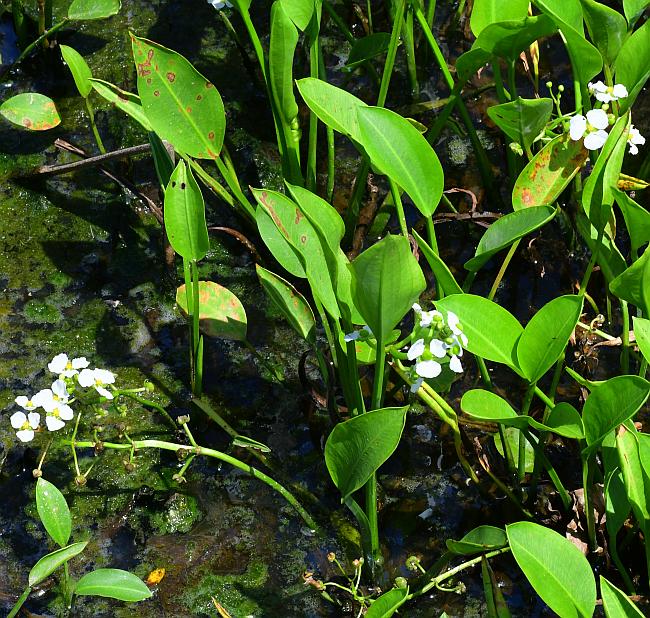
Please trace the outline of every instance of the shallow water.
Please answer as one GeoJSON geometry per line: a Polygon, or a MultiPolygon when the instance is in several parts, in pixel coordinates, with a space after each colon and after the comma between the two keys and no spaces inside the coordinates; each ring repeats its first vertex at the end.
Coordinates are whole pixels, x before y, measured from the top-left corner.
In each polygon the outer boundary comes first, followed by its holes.
{"type": "MultiPolygon", "coordinates": [[[[235,616],[348,616],[301,582],[305,569],[323,578],[336,576],[325,556],[330,550],[351,560],[361,555],[352,520],[339,505],[325,469],[321,448],[330,421],[313,410],[297,376],[298,361],[304,347],[269,304],[257,282],[252,256],[231,237],[214,235],[201,273],[235,291],[247,309],[250,340],[269,363],[285,372],[281,384],[240,343],[206,340],[206,393],[215,409],[241,432],[269,445],[282,478],[309,490],[321,504],[305,503],[325,529],[324,539],[310,534],[293,510],[266,486],[226,466],[196,459],[182,485],[171,478],[181,465],[173,453],[138,452],[134,470],[127,470],[120,453],[83,453],[81,469],[96,463],[85,487],[76,487],[68,450],[52,447],[45,462],[44,476],[64,491],[73,512],[73,540],[91,538],[85,555],[71,564],[76,577],[98,565],[130,569],[143,578],[154,568],[167,569],[153,599],[134,608],[102,599],[77,602],[75,616],[215,616],[212,596],[235,616]]],[[[122,386],[137,387],[147,378],[156,385],[155,401],[168,406],[173,417],[188,412],[186,328],[173,303],[178,276],[164,267],[159,226],[151,214],[94,169],[38,180],[17,178],[36,166],[74,160],[52,146],[59,136],[95,153],[87,121],[71,78],[52,49],[29,60],[0,87],[0,100],[23,90],[37,90],[54,98],[64,123],[46,134],[27,134],[0,122],[0,333],[0,492],[0,606],[6,610],[24,587],[29,568],[45,552],[47,540],[35,517],[32,476],[43,442],[19,446],[8,422],[14,396],[48,386],[47,362],[58,352],[86,356],[95,364],[115,371],[122,386]]],[[[125,0],[119,17],[62,31],[58,40],[82,52],[96,76],[133,91],[134,79],[127,29],[184,53],[219,89],[227,106],[229,147],[247,185],[277,187],[281,180],[266,103],[215,13],[205,2],[125,0]]],[[[428,566],[444,551],[446,538],[458,538],[477,524],[501,524],[515,517],[507,504],[468,487],[443,426],[429,413],[410,413],[403,440],[395,456],[379,471],[383,506],[381,515],[387,575],[405,575],[404,558],[416,552],[428,566]]],[[[568,250],[561,240],[545,232],[523,264],[515,265],[501,294],[523,320],[533,307],[571,286],[572,271],[558,265],[557,256],[568,250]],[[547,269],[530,272],[531,262],[547,269]]],[[[480,573],[465,574],[466,595],[435,593],[404,614],[411,616],[484,616],[480,573]]],[[[521,578],[509,557],[501,557],[493,565],[514,616],[544,616],[548,611],[521,578]]],[[[449,132],[440,144],[449,186],[475,187],[479,184],[466,137],[449,132]]],[[[123,115],[95,98],[98,124],[108,150],[146,142],[146,136],[123,115]]],[[[121,417],[104,419],[106,435],[116,435],[118,423],[127,424],[131,437],[178,438],[157,414],[131,406],[121,417]]],[[[472,254],[479,230],[468,235],[464,226],[450,222],[441,234],[441,249],[460,263],[472,254]]],[[[155,197],[152,162],[144,155],[113,167],[155,197]]],[[[199,443],[227,451],[228,437],[194,408],[191,427],[199,443]]],[[[348,146],[340,145],[336,203],[344,203],[353,179],[356,157],[348,146]]],[[[246,230],[234,215],[207,196],[208,223],[246,230]]],[[[60,613],[53,594],[35,594],[26,605],[35,616],[60,613]]],[[[341,40],[327,32],[324,41],[328,66],[340,65],[341,40]]],[[[423,89],[433,96],[443,93],[434,76],[423,89]]],[[[2,59],[12,57],[11,38],[5,34],[2,59]]],[[[396,75],[395,90],[406,89],[403,72],[396,75]]],[[[452,393],[456,398],[475,376],[470,375],[452,393]]],[[[498,266],[492,268],[477,286],[488,285],[498,266]]],[[[369,86],[361,79],[355,87],[361,95],[369,86]]],[[[344,76],[333,70],[333,82],[340,83],[344,76]]]]}

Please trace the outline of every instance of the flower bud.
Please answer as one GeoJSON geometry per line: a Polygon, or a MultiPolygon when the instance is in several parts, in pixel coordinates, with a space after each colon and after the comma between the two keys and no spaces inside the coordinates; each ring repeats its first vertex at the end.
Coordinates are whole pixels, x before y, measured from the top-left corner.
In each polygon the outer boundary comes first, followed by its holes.
{"type": "Polygon", "coordinates": [[[413,555],[408,558],[407,559],[405,563],[406,568],[412,571],[418,571],[419,569],[420,561],[418,557],[413,555]]]}
{"type": "Polygon", "coordinates": [[[151,381],[147,380],[146,379],[143,385],[146,391],[149,392],[154,392],[155,388],[154,384],[151,381]]]}
{"type": "Polygon", "coordinates": [[[333,562],[336,560],[336,556],[334,552],[330,552],[327,554],[327,558],[329,562],[333,562]]]}
{"type": "Polygon", "coordinates": [[[37,468],[38,469],[34,469],[32,472],[33,477],[37,479],[42,477],[42,470],[37,468]]]}
{"type": "Polygon", "coordinates": [[[403,589],[407,588],[408,584],[408,582],[406,578],[402,577],[399,577],[395,578],[394,583],[395,587],[399,589],[403,589]]]}
{"type": "Polygon", "coordinates": [[[178,421],[179,425],[184,425],[190,422],[190,416],[188,415],[182,415],[177,418],[177,423],[178,421]]]}
{"type": "Polygon", "coordinates": [[[564,85],[560,84],[558,87],[558,91],[561,93],[564,92],[565,88],[564,85]]]}
{"type": "Polygon", "coordinates": [[[552,81],[547,81],[546,83],[546,87],[550,90],[553,86],[553,85],[552,81]]]}
{"type": "Polygon", "coordinates": [[[87,480],[85,476],[83,475],[77,475],[75,478],[75,484],[80,487],[82,487],[86,485],[87,484],[87,480]]]}

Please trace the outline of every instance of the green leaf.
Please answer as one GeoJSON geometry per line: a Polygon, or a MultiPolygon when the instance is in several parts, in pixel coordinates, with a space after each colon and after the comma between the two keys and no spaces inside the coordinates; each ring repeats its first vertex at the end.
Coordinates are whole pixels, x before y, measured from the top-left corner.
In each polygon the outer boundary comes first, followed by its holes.
{"type": "Polygon", "coordinates": [[[406,119],[392,111],[377,107],[358,107],[357,112],[360,131],[361,143],[372,161],[380,170],[406,191],[422,214],[427,217],[434,213],[441,198],[444,182],[444,174],[437,155],[422,134],[406,119]]]}
{"type": "Polygon", "coordinates": [[[616,246],[606,234],[599,242],[599,233],[584,214],[579,211],[576,215],[576,227],[592,253],[596,250],[596,246],[600,241],[600,246],[598,254],[598,263],[605,278],[609,284],[626,269],[626,262],[616,246]]]}
{"type": "Polygon", "coordinates": [[[619,459],[619,464],[624,480],[627,496],[635,516],[642,529],[647,528],[647,523],[650,519],[650,513],[648,499],[650,488],[650,482],[644,469],[639,450],[638,432],[622,428],[616,434],[616,449],[619,459]]]}
{"type": "Polygon", "coordinates": [[[650,360],[650,320],[633,316],[633,329],[636,341],[636,343],[646,360],[650,360]]]}
{"type": "Polygon", "coordinates": [[[59,549],[44,556],[33,566],[29,574],[29,586],[32,587],[41,582],[45,579],[66,562],[83,551],[87,545],[87,541],[72,544],[59,549]]]}
{"type": "Polygon", "coordinates": [[[623,0],[623,4],[625,16],[629,24],[630,28],[632,28],[637,19],[641,16],[647,7],[650,6],[650,0],[623,0]]]}
{"type": "Polygon", "coordinates": [[[384,408],[361,414],[335,426],[327,440],[325,447],[325,459],[331,478],[341,493],[343,501],[364,485],[371,476],[391,455],[397,447],[404,427],[408,406],[400,408],[384,408]]]}
{"type": "Polygon", "coordinates": [[[411,308],[426,287],[426,282],[418,263],[412,254],[409,241],[402,236],[393,236],[389,235],[362,253],[352,262],[350,267],[353,274],[352,294],[355,305],[377,339],[379,345],[383,345],[384,340],[411,308]]]}
{"type": "Polygon", "coordinates": [[[298,28],[302,31],[306,29],[310,22],[315,9],[315,0],[279,0],[285,13],[298,28]]]}
{"type": "Polygon", "coordinates": [[[324,81],[314,78],[305,78],[297,81],[298,90],[311,111],[326,125],[359,143],[361,142],[357,111],[357,107],[368,107],[364,102],[345,90],[336,87],[324,81]]]}
{"type": "Polygon", "coordinates": [[[61,120],[54,103],[50,98],[38,93],[23,93],[12,97],[3,102],[0,106],[0,114],[10,122],[20,127],[35,131],[42,131],[51,129],[60,124],[61,120]]]}
{"type": "Polygon", "coordinates": [[[588,447],[583,453],[584,457],[595,450],[606,436],[617,427],[634,416],[650,395],[650,383],[642,378],[630,375],[612,377],[593,389],[586,401],[583,410],[583,419],[586,440],[588,447]]]}
{"type": "Polygon", "coordinates": [[[519,372],[516,357],[516,346],[523,329],[515,317],[502,307],[486,298],[470,294],[453,294],[435,302],[436,308],[444,313],[451,311],[458,316],[468,340],[467,349],[471,353],[488,360],[505,364],[519,372]]]}
{"type": "Polygon", "coordinates": [[[600,587],[604,610],[607,618],[643,618],[643,614],[632,602],[625,593],[611,583],[600,574],[600,587]]]}
{"type": "Polygon", "coordinates": [[[450,294],[463,294],[462,288],[459,286],[450,270],[444,262],[415,230],[411,231],[417,242],[420,249],[427,261],[435,277],[439,290],[439,295],[441,298],[450,294]]]}
{"type": "MultiPolygon", "coordinates": [[[[200,329],[206,336],[241,341],[245,341],[247,332],[247,319],[244,307],[237,296],[224,287],[212,281],[199,281],[199,321],[200,329]]],[[[186,286],[182,285],[177,289],[176,301],[183,314],[188,316],[186,286]]]]}
{"type": "Polygon", "coordinates": [[[564,618],[591,618],[595,607],[596,597],[596,587],[594,577],[588,561],[579,549],[568,540],[553,530],[531,522],[519,522],[507,526],[506,530],[513,555],[517,563],[539,596],[555,613],[564,618]]]}
{"type": "Polygon", "coordinates": [[[584,147],[581,141],[572,141],[568,133],[557,137],[550,142],[539,151],[521,172],[514,185],[512,196],[513,210],[519,210],[528,207],[553,204],[580,169],[588,157],[588,152],[584,147]]]}
{"type": "Polygon", "coordinates": [[[343,70],[352,71],[365,62],[371,59],[384,54],[388,51],[391,37],[389,33],[383,32],[377,32],[356,40],[353,44],[346,64],[343,70]]]}
{"type": "Polygon", "coordinates": [[[499,57],[514,61],[522,51],[528,48],[532,43],[541,38],[553,34],[557,29],[553,20],[544,15],[530,17],[526,15],[523,19],[496,22],[483,29],[477,38],[477,46],[499,57]]]}
{"type": "Polygon", "coordinates": [[[283,194],[273,191],[253,189],[253,193],[258,203],[270,217],[283,238],[299,257],[313,293],[323,305],[330,315],[336,319],[340,318],[340,313],[327,261],[322,243],[318,233],[309,220],[292,200],[283,194]]]}
{"type": "Polygon", "coordinates": [[[611,282],[609,286],[611,293],[622,299],[627,301],[641,309],[645,315],[649,315],[650,307],[650,251],[647,247],[642,256],[628,268],[611,282]]]}
{"type": "Polygon", "coordinates": [[[98,596],[112,598],[128,602],[135,602],[150,598],[152,593],[143,581],[132,573],[120,569],[100,568],[85,575],[77,582],[74,593],[81,596],[98,596]]]}
{"type": "Polygon", "coordinates": [[[181,55],[152,41],[132,35],[133,54],[136,66],[138,91],[144,111],[153,129],[161,139],[168,141],[180,152],[199,159],[214,159],[219,156],[223,143],[226,121],[223,103],[218,90],[181,55]]]}
{"type": "Polygon", "coordinates": [[[628,233],[630,237],[631,252],[635,256],[637,255],[639,248],[650,241],[650,213],[634,201],[630,196],[616,188],[613,188],[613,193],[615,200],[623,215],[628,233]]]}
{"type": "Polygon", "coordinates": [[[306,299],[287,281],[257,264],[256,271],[262,285],[273,302],[294,329],[300,335],[307,341],[313,344],[315,343],[315,319],[312,311],[306,299]]]}
{"type": "Polygon", "coordinates": [[[275,1],[271,9],[271,29],[269,49],[269,80],[272,92],[278,107],[286,123],[290,124],[298,113],[298,109],[293,90],[293,60],[299,36],[298,30],[283,8],[284,4],[282,1],[275,1]]]}
{"type": "Polygon", "coordinates": [[[176,167],[165,190],[164,205],[164,219],[166,231],[172,248],[185,259],[197,261],[205,257],[210,248],[208,233],[205,217],[205,208],[202,194],[190,168],[181,159],[176,167]]]}
{"type": "Polygon", "coordinates": [[[584,439],[585,433],[582,417],[576,409],[570,404],[565,402],[561,402],[551,409],[545,423],[546,427],[554,433],[568,438],[579,439],[584,439]]]}
{"type": "Polygon", "coordinates": [[[526,326],[517,344],[517,352],[518,364],[523,374],[531,384],[536,382],[554,365],[565,348],[582,312],[583,298],[577,295],[566,295],[554,299],[542,307],[533,317],[526,326]]]}
{"type": "Polygon", "coordinates": [[[94,20],[107,18],[118,13],[121,7],[121,0],[73,0],[68,9],[68,19],[73,20],[94,20]]]}
{"type": "Polygon", "coordinates": [[[482,570],[482,576],[488,614],[488,618],[512,618],[499,584],[491,568],[487,559],[484,555],[481,560],[482,570]]]}
{"type": "Polygon", "coordinates": [[[650,76],[650,21],[647,21],[631,35],[622,47],[614,64],[616,83],[621,83],[627,87],[629,95],[618,102],[622,113],[631,107],[650,76]]]}
{"type": "Polygon", "coordinates": [[[110,83],[99,79],[93,78],[89,80],[92,87],[105,99],[114,104],[114,106],[126,113],[139,123],[148,133],[152,131],[151,125],[142,108],[140,97],[132,93],[125,91],[110,83]]]}
{"type": "Polygon", "coordinates": [[[615,541],[618,531],[622,528],[629,516],[631,509],[621,469],[617,468],[608,474],[606,478],[605,485],[606,525],[610,539],[615,541]]]}
{"type": "Polygon", "coordinates": [[[365,614],[366,618],[389,618],[394,615],[397,609],[405,603],[408,592],[408,588],[394,588],[383,594],[372,603],[365,614]]]}
{"type": "Polygon", "coordinates": [[[63,547],[68,543],[71,532],[71,515],[66,501],[63,495],[56,486],[41,477],[36,484],[36,503],[39,516],[47,532],[50,536],[59,546],[63,547]]]}
{"type": "Polygon", "coordinates": [[[578,82],[585,85],[602,70],[602,57],[598,49],[586,40],[584,33],[582,7],[579,0],[564,0],[560,2],[556,0],[535,0],[534,4],[545,14],[552,18],[564,37],[565,43],[571,62],[573,73],[578,82]]]}
{"type": "Polygon", "coordinates": [[[506,3],[501,0],[474,0],[470,21],[470,25],[473,35],[478,37],[483,30],[488,26],[497,22],[522,19],[526,17],[528,13],[528,4],[527,0],[510,0],[506,3]]]}
{"type": "Polygon", "coordinates": [[[527,150],[544,129],[551,115],[553,104],[552,100],[548,98],[532,99],[523,99],[517,96],[517,99],[503,104],[492,106],[487,109],[488,114],[493,121],[511,140],[520,144],[527,150]]]}
{"type": "Polygon", "coordinates": [[[270,448],[264,444],[258,441],[253,439],[246,436],[239,435],[234,437],[232,442],[233,446],[255,450],[259,451],[263,453],[267,453],[272,452],[270,448]]]}
{"type": "Polygon", "coordinates": [[[482,525],[475,528],[468,533],[459,541],[449,539],[445,541],[447,547],[453,554],[468,556],[479,554],[504,547],[509,543],[504,529],[488,525],[482,525]]]}
{"type": "Polygon", "coordinates": [[[465,83],[482,67],[486,65],[492,58],[492,54],[478,46],[475,41],[471,49],[459,56],[456,62],[456,70],[459,82],[465,83]]]}
{"type": "MultiPolygon", "coordinates": [[[[522,439],[524,442],[524,469],[526,473],[533,473],[535,466],[535,450],[531,443],[525,438],[520,430],[514,427],[507,426],[504,431],[505,445],[509,453],[508,458],[517,469],[519,461],[519,444],[522,439]]],[[[504,444],[501,439],[501,435],[495,432],[493,439],[497,450],[501,456],[505,458],[504,444]]]]}
{"type": "Polygon", "coordinates": [[[586,24],[592,40],[601,53],[605,64],[610,65],[614,63],[627,36],[627,23],[625,18],[617,11],[595,0],[581,0],[586,24]]]}
{"type": "Polygon", "coordinates": [[[77,88],[81,96],[86,99],[92,90],[92,86],[90,80],[92,77],[92,73],[88,65],[84,59],[74,48],[61,44],[59,46],[64,60],[70,69],[77,88]]]}
{"type": "Polygon", "coordinates": [[[306,278],[306,274],[299,254],[285,238],[274,222],[272,218],[263,207],[258,207],[255,214],[256,222],[262,240],[273,256],[284,269],[293,276],[301,278],[306,278]]]}
{"type": "Polygon", "coordinates": [[[498,219],[490,225],[478,244],[474,257],[465,263],[465,268],[471,272],[476,272],[497,253],[507,248],[517,240],[544,226],[555,217],[557,210],[549,206],[535,206],[512,212],[498,219]]]}

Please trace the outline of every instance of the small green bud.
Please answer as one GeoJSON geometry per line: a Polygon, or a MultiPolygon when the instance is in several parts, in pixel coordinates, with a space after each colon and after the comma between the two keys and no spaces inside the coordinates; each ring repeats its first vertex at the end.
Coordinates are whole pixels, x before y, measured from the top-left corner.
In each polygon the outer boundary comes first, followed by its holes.
{"type": "Polygon", "coordinates": [[[146,391],[149,392],[154,392],[155,388],[154,384],[151,381],[147,380],[146,379],[143,385],[146,391]]]}
{"type": "Polygon", "coordinates": [[[565,88],[564,85],[560,84],[558,87],[558,91],[561,93],[564,92],[565,88]]]}
{"type": "Polygon", "coordinates": [[[77,475],[75,478],[75,484],[80,487],[82,487],[86,485],[87,481],[86,477],[83,475],[77,475]]]}
{"type": "Polygon", "coordinates": [[[408,584],[408,582],[406,578],[402,577],[399,577],[395,578],[394,583],[395,587],[399,589],[403,589],[407,588],[408,584]]]}
{"type": "Polygon", "coordinates": [[[178,421],[179,425],[184,425],[190,422],[190,416],[188,415],[182,415],[177,418],[177,423],[178,421]]]}
{"type": "Polygon", "coordinates": [[[549,90],[552,89],[553,85],[552,81],[547,81],[546,84],[546,86],[549,90]]]}
{"type": "Polygon", "coordinates": [[[418,571],[419,569],[420,561],[418,557],[413,555],[408,558],[407,559],[405,563],[406,568],[412,571],[418,571]]]}

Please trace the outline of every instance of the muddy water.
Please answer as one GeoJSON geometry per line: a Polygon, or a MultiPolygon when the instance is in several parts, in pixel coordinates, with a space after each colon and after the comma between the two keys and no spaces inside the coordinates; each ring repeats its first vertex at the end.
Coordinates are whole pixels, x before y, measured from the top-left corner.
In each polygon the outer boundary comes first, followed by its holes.
{"type": "MultiPolygon", "coordinates": [[[[250,340],[271,365],[282,368],[284,380],[280,383],[238,343],[207,341],[205,390],[216,410],[241,432],[267,444],[283,478],[310,491],[319,503],[306,503],[326,529],[324,538],[312,536],[292,510],[265,486],[225,466],[196,460],[182,485],[171,478],[181,465],[173,453],[138,452],[134,469],[127,469],[121,454],[81,452],[81,469],[95,463],[86,487],[75,486],[69,451],[51,446],[43,474],[64,491],[73,512],[73,540],[91,539],[86,553],[71,564],[74,577],[98,566],[130,569],[143,578],[154,568],[167,569],[152,600],[135,608],[101,599],[77,602],[75,616],[215,616],[212,596],[234,616],[348,616],[302,583],[301,573],[308,569],[323,578],[336,577],[325,557],[331,550],[350,561],[361,554],[352,520],[340,507],[324,466],[321,445],[329,421],[313,413],[297,376],[297,365],[303,347],[260,291],[250,254],[236,240],[215,235],[202,272],[240,295],[248,314],[250,340]]],[[[7,610],[25,585],[27,572],[48,546],[44,531],[35,519],[32,473],[45,443],[43,436],[28,446],[18,445],[8,422],[14,396],[48,386],[47,362],[58,352],[87,356],[93,364],[116,371],[120,385],[137,388],[147,378],[157,386],[154,398],[175,416],[188,412],[186,329],[173,303],[178,274],[164,268],[160,232],[153,215],[94,169],[46,179],[22,178],[36,166],[75,160],[52,145],[59,136],[95,153],[88,123],[68,72],[51,49],[29,60],[0,87],[0,100],[21,91],[36,90],[54,98],[64,122],[46,134],[27,134],[0,122],[0,410],[0,609],[7,610]]],[[[153,2],[125,0],[119,17],[62,31],[58,40],[82,52],[96,76],[132,90],[134,85],[128,29],[182,52],[219,88],[226,104],[231,151],[247,185],[277,187],[281,181],[265,99],[212,8],[202,1],[153,2]]],[[[480,523],[502,524],[512,514],[506,505],[467,486],[445,431],[429,412],[411,413],[398,453],[381,470],[382,525],[387,575],[383,588],[397,575],[408,576],[403,560],[416,552],[428,566],[445,550],[444,539],[457,538],[480,523]]],[[[484,610],[480,576],[469,572],[464,595],[436,593],[407,612],[411,616],[481,616],[484,610]]],[[[156,414],[131,405],[120,415],[100,419],[106,435],[117,436],[120,424],[128,426],[131,437],[179,438],[156,414]]],[[[515,616],[544,616],[543,606],[521,581],[510,559],[502,558],[493,563],[515,616]]],[[[146,142],[146,136],[130,121],[95,97],[98,124],[108,150],[146,142]]],[[[451,132],[441,142],[450,186],[477,186],[467,138],[451,132]]],[[[151,161],[144,155],[112,167],[157,198],[151,161]]],[[[474,246],[461,225],[446,224],[440,245],[460,261],[474,246]]],[[[200,443],[227,450],[227,436],[193,409],[192,430],[200,443]]],[[[357,162],[351,150],[342,144],[336,202],[345,203],[357,162]]],[[[47,583],[26,605],[34,615],[57,615],[62,611],[47,583]]],[[[327,30],[324,39],[327,63],[337,84],[345,79],[338,70],[347,49],[327,30]]],[[[208,196],[208,223],[242,229],[242,222],[208,196]]],[[[10,29],[4,21],[3,60],[16,56],[10,29]]],[[[547,277],[549,294],[570,281],[567,274],[547,277]]],[[[433,98],[444,92],[432,76],[423,89],[433,98]]],[[[406,88],[403,71],[396,76],[395,90],[406,88]]],[[[354,87],[361,96],[369,87],[362,78],[354,87]]],[[[68,2],[55,3],[62,14],[68,2]]]]}

